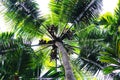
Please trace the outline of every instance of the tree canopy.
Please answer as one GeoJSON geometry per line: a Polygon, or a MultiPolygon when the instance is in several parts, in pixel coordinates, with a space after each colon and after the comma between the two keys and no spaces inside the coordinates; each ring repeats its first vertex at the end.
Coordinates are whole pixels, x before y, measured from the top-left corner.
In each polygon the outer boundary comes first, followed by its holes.
{"type": "Polygon", "coordinates": [[[113,79],[117,80],[120,78],[119,74],[120,64],[119,60],[120,58],[120,53],[119,55],[120,50],[119,46],[120,42],[119,38],[120,28],[119,22],[120,20],[120,0],[119,1],[117,6],[114,11],[114,14],[108,13],[102,14],[104,15],[99,15],[102,9],[102,0],[50,0],[49,6],[50,10],[50,14],[43,16],[42,17],[39,11],[38,4],[33,0],[2,0],[1,3],[5,7],[4,14],[5,20],[10,23],[11,32],[1,32],[0,37],[0,80],[20,80],[20,78],[29,80],[44,79],[48,78],[50,80],[58,80],[56,79],[65,80],[93,80],[98,78],[99,73],[103,72],[105,77],[108,77],[108,80],[113,79]],[[34,40],[38,40],[38,43],[32,44],[34,40]],[[33,47],[38,47],[34,50],[33,47]],[[95,75],[97,77],[91,77],[95,75]]]}

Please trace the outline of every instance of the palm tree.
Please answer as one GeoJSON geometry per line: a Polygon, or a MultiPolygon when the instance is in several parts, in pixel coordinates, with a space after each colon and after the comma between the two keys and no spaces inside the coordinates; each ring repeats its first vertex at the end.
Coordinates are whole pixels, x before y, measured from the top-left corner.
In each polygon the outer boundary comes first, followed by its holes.
{"type": "Polygon", "coordinates": [[[98,15],[101,5],[102,0],[83,0],[85,1],[77,0],[63,0],[57,1],[51,0],[51,7],[50,7],[52,12],[51,13],[47,20],[43,21],[45,20],[43,18],[39,16],[37,9],[38,9],[35,2],[31,0],[5,0],[7,1],[2,1],[3,4],[7,9],[5,14],[8,21],[11,21],[13,26],[11,27],[16,31],[16,35],[21,35],[25,38],[29,37],[32,38],[38,37],[40,38],[39,45],[41,46],[48,45],[47,48],[51,49],[51,58],[53,59],[57,59],[59,51],[62,55],[62,60],[65,71],[66,80],[75,80],[70,64],[69,56],[68,51],[71,49],[69,43],[66,42],[69,41],[77,41],[77,39],[73,36],[77,33],[75,32],[77,29],[77,23],[79,26],[83,22],[88,24],[88,22],[98,15]],[[47,41],[42,37],[48,36],[49,38],[49,40],[47,41]],[[71,23],[72,24],[71,26],[67,23],[71,23]]]}
{"type": "MultiPolygon", "coordinates": [[[[43,69],[43,64],[46,58],[43,56],[47,55],[45,53],[41,56],[39,56],[38,52],[41,53],[43,52],[37,51],[35,53],[31,47],[31,41],[25,40],[24,40],[20,37],[16,37],[15,39],[15,34],[11,32],[4,32],[6,33],[1,33],[0,36],[0,67],[1,65],[0,72],[1,73],[0,78],[2,80],[19,80],[19,78],[25,79],[29,79],[29,80],[33,79],[37,79],[35,78],[40,76],[43,78],[56,78],[54,79],[64,76],[64,73],[60,71],[56,72],[56,67],[54,67],[47,71],[46,74],[42,75],[41,75],[42,67],[43,69]]],[[[60,66],[59,69],[61,68],[60,66]]]]}
{"type": "Polygon", "coordinates": [[[27,74],[23,76],[29,75],[31,74],[28,74],[24,71],[27,70],[25,71],[30,72],[30,69],[31,71],[33,66],[31,65],[33,64],[32,59],[31,60],[32,55],[30,55],[33,51],[33,49],[29,46],[31,45],[23,43],[23,40],[21,38],[15,39],[14,38],[14,33],[7,32],[5,33],[1,33],[0,38],[0,52],[1,52],[0,54],[3,59],[1,60],[0,61],[1,64],[0,64],[2,67],[0,69],[2,76],[1,74],[1,78],[2,80],[5,79],[13,79],[18,80],[18,77],[21,76],[23,75],[21,74],[27,74]]]}
{"type": "Polygon", "coordinates": [[[104,74],[111,74],[115,80],[118,80],[120,78],[119,73],[120,73],[119,71],[120,67],[119,66],[120,62],[119,61],[120,57],[119,50],[120,39],[119,35],[120,37],[119,31],[120,33],[119,28],[120,22],[119,24],[120,18],[120,0],[119,1],[117,7],[115,10],[114,14],[108,13],[107,13],[103,15],[102,16],[98,22],[98,24],[103,26],[105,30],[104,30],[106,33],[106,38],[105,36],[104,41],[102,45],[103,49],[103,51],[100,51],[99,60],[100,61],[103,63],[107,64],[108,65],[104,66],[103,70],[104,74]]]}

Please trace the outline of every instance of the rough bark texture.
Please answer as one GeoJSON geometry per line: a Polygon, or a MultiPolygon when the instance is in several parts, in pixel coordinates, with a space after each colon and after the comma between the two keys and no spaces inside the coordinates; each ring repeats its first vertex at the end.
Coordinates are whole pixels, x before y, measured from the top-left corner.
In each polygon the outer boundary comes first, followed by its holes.
{"type": "Polygon", "coordinates": [[[75,80],[75,78],[72,71],[70,64],[68,55],[66,50],[61,42],[56,42],[55,44],[58,48],[62,54],[62,58],[63,64],[65,70],[65,74],[66,80],[75,80]]]}

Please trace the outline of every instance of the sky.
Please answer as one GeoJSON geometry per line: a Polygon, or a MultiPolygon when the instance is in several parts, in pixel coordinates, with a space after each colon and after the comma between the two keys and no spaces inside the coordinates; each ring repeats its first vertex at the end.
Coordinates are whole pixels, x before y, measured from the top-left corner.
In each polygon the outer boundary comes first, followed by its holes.
{"type": "Polygon", "coordinates": [[[103,0],[103,11],[100,13],[103,14],[106,12],[112,12],[113,13],[114,12],[114,8],[115,8],[118,1],[119,0],[103,0]]]}
{"type": "Polygon", "coordinates": [[[41,14],[47,14],[49,12],[49,8],[48,3],[49,5],[50,0],[36,0],[37,3],[39,3],[39,7],[41,12],[41,14]]]}
{"type": "MultiPolygon", "coordinates": [[[[103,11],[100,13],[103,14],[106,12],[112,12],[113,14],[113,12],[118,0],[103,0],[103,11]]],[[[49,9],[48,4],[50,0],[35,0],[39,5],[39,7],[42,15],[43,14],[48,14],[49,13],[49,9]]],[[[6,24],[5,19],[4,21],[3,15],[0,14],[0,31],[4,32],[8,30],[10,30],[5,27],[10,25],[8,24],[6,24]]],[[[0,12],[3,8],[3,7],[0,2],[0,12]]]]}

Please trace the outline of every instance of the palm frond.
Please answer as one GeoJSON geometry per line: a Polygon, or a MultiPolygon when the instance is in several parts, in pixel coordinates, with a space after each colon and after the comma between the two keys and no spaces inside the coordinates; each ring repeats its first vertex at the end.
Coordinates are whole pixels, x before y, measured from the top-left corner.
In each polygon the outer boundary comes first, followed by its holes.
{"type": "Polygon", "coordinates": [[[84,22],[88,21],[92,18],[96,16],[99,12],[100,8],[101,10],[102,3],[101,5],[102,1],[103,0],[83,0],[85,1],[77,0],[71,0],[73,1],[69,0],[61,0],[63,1],[58,1],[58,3],[57,3],[54,1],[52,1],[51,6],[51,11],[57,14],[60,19],[60,20],[72,22],[72,23],[77,22],[84,21],[84,22]]]}
{"type": "Polygon", "coordinates": [[[39,27],[40,29],[41,23],[45,20],[41,17],[40,16],[38,12],[38,7],[36,3],[32,0],[27,0],[21,1],[17,0],[11,1],[13,0],[7,0],[2,2],[3,4],[7,9],[5,12],[6,20],[8,20],[8,22],[12,22],[12,25],[13,29],[19,33],[24,33],[24,35],[26,35],[25,33],[28,33],[34,36],[35,35],[40,34],[39,27]]]}
{"type": "Polygon", "coordinates": [[[78,58],[76,60],[75,64],[79,66],[79,69],[82,69],[86,71],[90,72],[94,75],[100,71],[104,68],[106,64],[103,63],[99,61],[98,56],[100,56],[99,52],[104,50],[102,47],[102,41],[103,43],[104,39],[106,36],[105,34],[107,33],[102,31],[102,29],[100,32],[100,28],[96,27],[95,26],[94,24],[93,26],[85,27],[82,28],[77,34],[78,34],[78,38],[77,38],[79,41],[79,48],[80,52],[78,58]]]}
{"type": "Polygon", "coordinates": [[[15,74],[17,73],[18,75],[23,77],[28,76],[34,77],[37,76],[33,74],[35,69],[34,60],[33,61],[33,56],[32,52],[33,54],[34,52],[30,45],[32,44],[25,43],[28,41],[26,41],[21,38],[16,38],[15,40],[14,33],[9,33],[5,32],[7,33],[1,33],[0,36],[0,51],[2,55],[2,56],[0,55],[2,57],[2,61],[0,58],[0,66],[3,66],[0,69],[0,71],[2,75],[0,75],[1,78],[3,75],[3,79],[13,79],[15,74]]]}
{"type": "Polygon", "coordinates": [[[117,21],[118,25],[120,25],[119,20],[120,22],[120,16],[119,18],[120,14],[120,0],[118,0],[118,3],[115,9],[115,17],[117,18],[116,23],[117,21]]]}
{"type": "MultiPolygon", "coordinates": [[[[65,73],[64,75],[64,72],[60,71],[56,71],[56,67],[53,67],[45,73],[42,77],[43,78],[51,78],[56,79],[64,77],[65,73]]],[[[58,68],[60,68],[59,66],[58,68]]]]}

